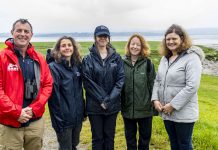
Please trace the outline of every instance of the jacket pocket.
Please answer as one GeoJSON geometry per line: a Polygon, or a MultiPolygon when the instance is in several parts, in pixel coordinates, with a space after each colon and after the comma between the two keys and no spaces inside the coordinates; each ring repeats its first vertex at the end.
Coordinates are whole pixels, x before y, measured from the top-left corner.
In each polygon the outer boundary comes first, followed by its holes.
{"type": "Polygon", "coordinates": [[[6,148],[3,144],[2,146],[0,142],[0,150],[6,150],[6,148]]]}
{"type": "Polygon", "coordinates": [[[161,103],[164,104],[164,94],[163,96],[164,92],[163,94],[164,90],[163,92],[163,87],[160,82],[158,89],[158,97],[161,103]]]}
{"type": "Polygon", "coordinates": [[[4,145],[3,138],[3,136],[5,132],[4,125],[0,124],[0,150],[5,150],[6,149],[4,145]]]}
{"type": "Polygon", "coordinates": [[[184,87],[183,85],[167,85],[167,99],[169,103],[184,87]]]}
{"type": "MultiPolygon", "coordinates": [[[[0,137],[2,137],[3,136],[5,131],[4,130],[4,125],[0,124],[0,137]]],[[[1,145],[1,141],[0,143],[1,145]]],[[[0,140],[1,140],[1,139],[0,138],[0,140]]]]}
{"type": "Polygon", "coordinates": [[[151,109],[151,104],[150,95],[148,89],[144,89],[144,92],[137,93],[137,91],[134,95],[134,104],[133,104],[135,108],[135,110],[143,110],[150,111],[151,109]]]}
{"type": "Polygon", "coordinates": [[[132,106],[132,95],[127,93],[125,93],[125,97],[123,97],[121,103],[122,109],[127,109],[132,106]]]}
{"type": "Polygon", "coordinates": [[[148,98],[144,98],[147,99],[140,102],[136,103],[138,104],[135,103],[135,110],[144,110],[142,111],[146,110],[147,111],[151,111],[151,101],[148,100],[148,98]]]}

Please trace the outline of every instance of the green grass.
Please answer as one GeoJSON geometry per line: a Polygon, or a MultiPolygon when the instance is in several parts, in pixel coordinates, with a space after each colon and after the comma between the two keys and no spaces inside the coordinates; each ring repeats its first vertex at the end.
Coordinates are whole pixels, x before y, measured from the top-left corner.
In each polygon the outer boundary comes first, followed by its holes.
{"type": "MultiPolygon", "coordinates": [[[[213,150],[218,149],[218,116],[217,118],[218,110],[218,77],[206,75],[202,75],[201,85],[199,91],[199,98],[200,116],[199,121],[196,122],[193,135],[193,143],[194,149],[201,150],[213,150]]],[[[153,122],[152,136],[151,143],[151,149],[155,149],[166,150],[170,149],[169,145],[169,141],[162,121],[160,117],[154,117],[153,122]]],[[[124,134],[124,127],[122,118],[119,113],[117,121],[115,143],[115,149],[122,150],[126,149],[126,146],[124,134]]],[[[91,134],[89,121],[88,120],[84,122],[83,127],[81,134],[81,143],[89,145],[89,149],[91,149],[91,134]]],[[[156,69],[161,58],[159,57],[157,50],[160,42],[149,42],[152,52],[151,56],[152,60],[155,63],[156,69]]],[[[44,54],[46,53],[46,49],[53,47],[54,43],[52,42],[37,42],[33,44],[37,50],[44,54]]],[[[218,60],[218,55],[213,49],[201,46],[203,48],[207,58],[211,60],[218,60]]],[[[113,46],[117,49],[117,52],[124,56],[124,49],[126,42],[112,42],[113,46]]],[[[80,42],[80,46],[82,50],[81,53],[83,56],[88,53],[88,49],[92,44],[92,42],[80,42]]],[[[0,43],[0,49],[4,48],[4,44],[0,43]]],[[[45,114],[48,118],[48,109],[45,114]]]]}

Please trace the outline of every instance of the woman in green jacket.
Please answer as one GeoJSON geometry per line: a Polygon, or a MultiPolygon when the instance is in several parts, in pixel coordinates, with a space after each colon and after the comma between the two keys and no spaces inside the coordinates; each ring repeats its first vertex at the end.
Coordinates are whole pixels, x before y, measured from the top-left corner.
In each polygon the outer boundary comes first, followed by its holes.
{"type": "Polygon", "coordinates": [[[122,114],[124,122],[125,128],[125,134],[127,146],[127,150],[137,150],[137,146],[139,150],[145,150],[149,149],[149,144],[151,136],[152,126],[152,117],[154,114],[154,110],[151,101],[151,93],[155,77],[155,72],[154,65],[148,57],[150,53],[149,46],[147,42],[142,35],[137,34],[133,34],[128,41],[126,47],[126,55],[124,59],[125,78],[125,82],[124,87],[122,93],[122,114]],[[139,134],[138,147],[137,144],[137,138],[136,140],[137,129],[139,130],[139,134]]]}

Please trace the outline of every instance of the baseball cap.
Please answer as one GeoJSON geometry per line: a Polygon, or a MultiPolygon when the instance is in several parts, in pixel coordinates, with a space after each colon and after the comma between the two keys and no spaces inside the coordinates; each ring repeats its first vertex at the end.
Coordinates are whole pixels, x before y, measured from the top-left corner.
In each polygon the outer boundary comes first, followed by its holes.
{"type": "Polygon", "coordinates": [[[99,26],[98,25],[95,29],[94,34],[96,36],[102,35],[106,35],[110,36],[110,34],[109,30],[106,26],[102,25],[99,26]]]}

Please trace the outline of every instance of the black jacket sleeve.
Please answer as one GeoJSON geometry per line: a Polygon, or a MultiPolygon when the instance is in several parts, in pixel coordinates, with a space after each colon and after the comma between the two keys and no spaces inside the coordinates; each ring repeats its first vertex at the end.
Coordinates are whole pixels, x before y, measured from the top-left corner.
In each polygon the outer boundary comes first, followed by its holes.
{"type": "Polygon", "coordinates": [[[49,99],[48,100],[48,104],[49,112],[51,117],[52,125],[56,130],[59,130],[60,128],[60,121],[57,120],[59,120],[57,116],[58,115],[54,115],[56,114],[54,113],[59,114],[60,110],[60,95],[59,80],[60,80],[54,67],[50,64],[49,65],[50,71],[52,75],[54,83],[53,81],[53,88],[52,93],[49,99]],[[59,109],[59,113],[58,111],[59,109]]]}
{"type": "Polygon", "coordinates": [[[50,100],[54,99],[59,102],[60,100],[59,81],[60,80],[58,75],[57,74],[56,70],[50,65],[49,64],[50,71],[53,78],[53,82],[54,80],[53,84],[53,88],[52,93],[49,99],[50,100]]]}
{"type": "Polygon", "coordinates": [[[84,58],[82,62],[82,74],[84,87],[87,93],[93,97],[94,99],[95,100],[99,102],[101,104],[103,102],[104,96],[105,98],[107,94],[106,93],[102,87],[101,87],[93,81],[92,72],[92,67],[93,67],[91,63],[92,63],[91,60],[87,60],[90,58],[84,58]]]}
{"type": "Polygon", "coordinates": [[[147,71],[148,81],[149,91],[151,97],[152,93],[154,82],[156,75],[155,68],[153,63],[150,63],[150,71],[147,71]]]}

